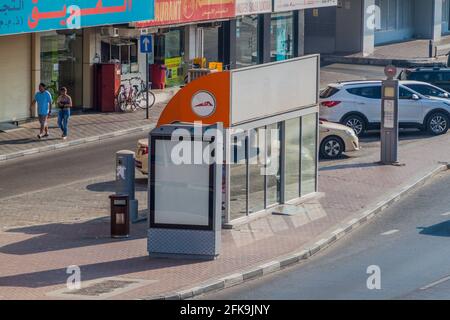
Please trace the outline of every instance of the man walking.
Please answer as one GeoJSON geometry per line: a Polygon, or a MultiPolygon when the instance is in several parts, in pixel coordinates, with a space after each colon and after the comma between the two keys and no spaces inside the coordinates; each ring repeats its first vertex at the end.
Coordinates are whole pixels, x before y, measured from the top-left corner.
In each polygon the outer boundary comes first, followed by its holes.
{"type": "Polygon", "coordinates": [[[42,83],[39,86],[39,91],[35,95],[30,107],[30,112],[33,107],[37,102],[38,110],[38,116],[40,124],[40,133],[37,137],[40,139],[43,137],[49,137],[48,122],[47,124],[48,117],[51,113],[52,107],[52,97],[50,93],[46,89],[46,85],[42,83]]]}

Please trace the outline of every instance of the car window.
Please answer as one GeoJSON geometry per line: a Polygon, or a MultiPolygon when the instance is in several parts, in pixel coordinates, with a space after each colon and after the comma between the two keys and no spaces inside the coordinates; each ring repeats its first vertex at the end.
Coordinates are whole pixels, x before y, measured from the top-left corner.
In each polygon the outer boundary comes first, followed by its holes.
{"type": "Polygon", "coordinates": [[[418,84],[408,84],[407,87],[423,95],[437,97],[442,96],[446,93],[444,91],[437,88],[431,87],[433,86],[418,84]]]}
{"type": "Polygon", "coordinates": [[[364,86],[366,87],[350,88],[346,90],[351,94],[367,98],[374,99],[381,99],[381,86],[364,86]]]}
{"type": "Polygon", "coordinates": [[[399,90],[399,98],[402,99],[412,99],[412,95],[414,94],[413,92],[406,89],[402,87],[400,87],[399,90]]]}
{"type": "Polygon", "coordinates": [[[330,97],[334,95],[338,92],[340,91],[340,90],[334,87],[328,86],[326,89],[321,92],[320,97],[320,98],[325,99],[330,97]]]}

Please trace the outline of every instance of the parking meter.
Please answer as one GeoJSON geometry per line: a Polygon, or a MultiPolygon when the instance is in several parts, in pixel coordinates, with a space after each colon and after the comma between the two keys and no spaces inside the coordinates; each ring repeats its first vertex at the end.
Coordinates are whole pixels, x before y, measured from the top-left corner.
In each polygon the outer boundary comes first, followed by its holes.
{"type": "Polygon", "coordinates": [[[385,73],[389,79],[382,81],[381,119],[381,164],[394,164],[398,163],[398,132],[399,128],[398,124],[399,90],[399,81],[393,79],[396,74],[396,68],[393,66],[389,66],[385,68],[385,73]]]}

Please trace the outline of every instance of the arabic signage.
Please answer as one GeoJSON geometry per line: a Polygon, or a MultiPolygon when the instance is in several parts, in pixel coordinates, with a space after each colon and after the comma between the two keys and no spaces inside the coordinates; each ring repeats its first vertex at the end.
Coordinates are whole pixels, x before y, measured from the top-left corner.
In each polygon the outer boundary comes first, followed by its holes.
{"type": "Polygon", "coordinates": [[[189,22],[213,20],[234,17],[235,15],[235,0],[155,0],[155,19],[151,21],[145,21],[136,23],[136,26],[143,28],[151,26],[156,26],[178,24],[189,22]]]}
{"type": "Polygon", "coordinates": [[[272,0],[236,0],[236,4],[235,8],[236,12],[235,11],[236,16],[255,14],[262,13],[267,13],[272,11],[272,0]]]}
{"type": "Polygon", "coordinates": [[[0,35],[51,30],[66,29],[73,29],[90,26],[126,23],[142,20],[152,19],[154,16],[154,0],[0,0],[0,35]]]}
{"type": "Polygon", "coordinates": [[[274,12],[297,10],[315,8],[331,6],[337,6],[337,0],[274,0],[274,12]]]}

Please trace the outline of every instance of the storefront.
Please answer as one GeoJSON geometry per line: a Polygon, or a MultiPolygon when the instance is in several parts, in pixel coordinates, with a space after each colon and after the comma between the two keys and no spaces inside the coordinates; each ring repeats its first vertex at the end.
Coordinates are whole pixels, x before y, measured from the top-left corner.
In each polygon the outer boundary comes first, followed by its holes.
{"type": "Polygon", "coordinates": [[[402,41],[411,39],[416,34],[414,15],[416,2],[413,0],[376,0],[375,3],[380,11],[380,21],[376,23],[375,36],[375,45],[378,45],[386,43],[402,41]]]}
{"type": "Polygon", "coordinates": [[[446,35],[450,34],[450,1],[448,0],[442,0],[442,35],[446,35]]]}
{"type": "MultiPolygon", "coordinates": [[[[60,86],[66,86],[73,99],[75,107],[91,108],[93,99],[92,94],[92,80],[93,64],[100,61],[100,56],[96,57],[93,53],[101,52],[92,30],[97,26],[126,24],[135,21],[153,19],[154,15],[154,5],[153,0],[143,1],[131,1],[113,0],[106,2],[91,0],[78,1],[77,6],[73,11],[65,10],[74,3],[66,0],[55,0],[53,1],[11,1],[3,7],[0,19],[0,59],[4,62],[0,66],[1,75],[5,80],[0,89],[1,98],[0,103],[0,122],[22,121],[32,116],[36,116],[36,109],[32,109],[30,115],[30,104],[40,82],[46,83],[55,98],[60,86]]],[[[128,61],[133,53],[128,53],[128,61]]],[[[130,68],[133,61],[129,61],[130,68]]]]}
{"type": "Polygon", "coordinates": [[[280,61],[294,57],[294,48],[296,44],[295,40],[296,41],[294,33],[294,13],[291,11],[287,12],[273,13],[271,16],[271,27],[270,31],[271,35],[271,61],[280,61]]]}
{"type": "Polygon", "coordinates": [[[83,80],[82,76],[83,72],[82,64],[83,58],[83,32],[80,30],[61,30],[55,31],[44,32],[40,34],[40,55],[41,75],[40,80],[47,85],[49,91],[55,100],[58,94],[58,88],[65,86],[72,98],[74,107],[82,107],[83,103],[83,80]]]}
{"type": "Polygon", "coordinates": [[[166,69],[166,85],[169,87],[183,84],[187,75],[187,71],[193,63],[195,58],[206,58],[207,62],[215,62],[219,61],[219,29],[222,21],[235,16],[234,0],[222,0],[200,5],[196,2],[192,2],[187,0],[156,0],[155,5],[155,19],[151,21],[138,22],[134,25],[139,28],[153,28],[158,30],[152,32],[155,38],[154,45],[154,51],[155,53],[154,64],[165,65],[166,69]]]}

